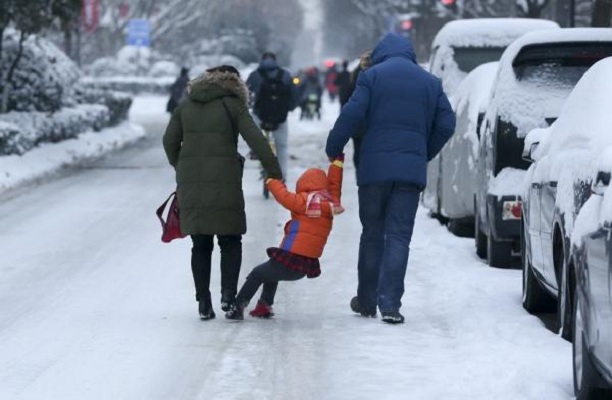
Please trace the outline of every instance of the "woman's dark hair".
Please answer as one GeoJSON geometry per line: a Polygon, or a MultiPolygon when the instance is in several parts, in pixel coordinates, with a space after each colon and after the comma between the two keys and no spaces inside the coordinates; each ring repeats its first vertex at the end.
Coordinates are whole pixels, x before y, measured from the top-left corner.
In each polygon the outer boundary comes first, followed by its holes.
{"type": "Polygon", "coordinates": [[[236,75],[240,78],[240,74],[238,70],[234,67],[230,65],[223,65],[215,67],[206,70],[206,72],[210,73],[217,72],[222,72],[231,73],[236,75]]]}

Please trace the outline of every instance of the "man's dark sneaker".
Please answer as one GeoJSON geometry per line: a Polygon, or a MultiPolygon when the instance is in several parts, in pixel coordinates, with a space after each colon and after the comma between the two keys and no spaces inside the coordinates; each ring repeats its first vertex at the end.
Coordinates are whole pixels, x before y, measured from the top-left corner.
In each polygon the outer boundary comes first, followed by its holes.
{"type": "Polygon", "coordinates": [[[352,311],[365,317],[376,317],[376,308],[374,307],[362,307],[359,302],[358,297],[354,297],[351,299],[350,306],[352,311]]]}
{"type": "Polygon", "coordinates": [[[272,307],[267,304],[262,300],[258,300],[256,307],[248,313],[253,317],[268,319],[274,316],[274,313],[272,307]]]}
{"type": "Polygon", "coordinates": [[[225,314],[225,318],[229,320],[243,320],[244,318],[244,306],[241,306],[237,304],[234,304],[230,310],[225,314]]]}
{"type": "Polygon", "coordinates": [[[382,321],[386,323],[393,324],[399,324],[404,323],[404,316],[398,311],[394,311],[390,312],[381,312],[382,316],[382,321]]]}
{"type": "Polygon", "coordinates": [[[207,320],[214,319],[216,315],[215,314],[212,307],[212,303],[209,297],[208,299],[203,299],[199,301],[199,305],[198,307],[199,313],[201,320],[207,320]]]}
{"type": "Polygon", "coordinates": [[[231,310],[235,302],[235,293],[231,292],[224,291],[222,294],[221,301],[221,307],[222,311],[227,312],[231,310]]]}

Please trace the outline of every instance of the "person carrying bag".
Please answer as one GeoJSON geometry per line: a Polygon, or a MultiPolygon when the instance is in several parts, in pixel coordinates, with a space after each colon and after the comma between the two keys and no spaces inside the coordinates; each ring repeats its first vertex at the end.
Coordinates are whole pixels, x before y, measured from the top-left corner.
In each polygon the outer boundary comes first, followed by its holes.
{"type": "Polygon", "coordinates": [[[242,188],[243,159],[237,151],[237,142],[239,133],[260,160],[269,178],[282,179],[281,169],[268,143],[250,115],[248,109],[248,91],[238,72],[234,67],[225,65],[210,69],[188,83],[188,97],[173,113],[163,138],[164,149],[169,163],[176,169],[177,191],[181,234],[190,235],[193,242],[191,264],[200,318],[206,320],[214,318],[210,289],[211,262],[214,236],[216,236],[221,252],[221,308],[227,312],[234,303],[242,259],[242,235],[247,232],[244,198],[242,188]]]}

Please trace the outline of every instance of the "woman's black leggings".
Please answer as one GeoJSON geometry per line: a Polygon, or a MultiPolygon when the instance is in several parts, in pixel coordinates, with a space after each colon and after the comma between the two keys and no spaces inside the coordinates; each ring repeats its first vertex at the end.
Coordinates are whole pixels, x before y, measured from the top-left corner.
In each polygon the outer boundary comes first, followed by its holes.
{"type": "MultiPolygon", "coordinates": [[[[223,296],[233,296],[236,294],[242,259],[242,248],[241,235],[229,236],[218,235],[217,238],[221,253],[221,292],[223,296]]],[[[191,235],[193,243],[192,251],[191,264],[196,291],[196,300],[210,298],[210,282],[212,253],[214,246],[213,239],[215,235],[191,235]]]]}

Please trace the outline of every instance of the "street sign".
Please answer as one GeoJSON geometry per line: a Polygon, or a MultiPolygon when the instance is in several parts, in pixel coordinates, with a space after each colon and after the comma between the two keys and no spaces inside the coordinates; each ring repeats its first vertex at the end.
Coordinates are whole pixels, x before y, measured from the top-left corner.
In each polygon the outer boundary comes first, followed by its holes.
{"type": "Polygon", "coordinates": [[[151,47],[151,33],[152,27],[150,21],[145,19],[132,19],[128,22],[127,29],[127,45],[135,46],[140,47],[151,47]]]}

